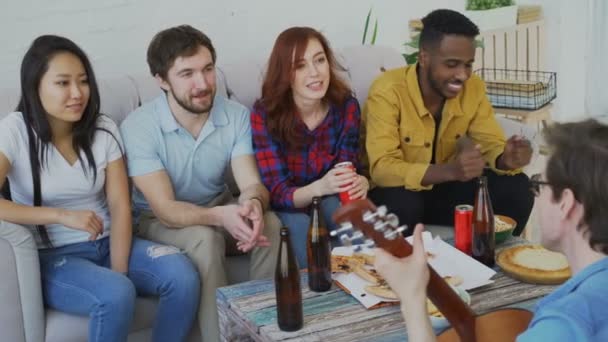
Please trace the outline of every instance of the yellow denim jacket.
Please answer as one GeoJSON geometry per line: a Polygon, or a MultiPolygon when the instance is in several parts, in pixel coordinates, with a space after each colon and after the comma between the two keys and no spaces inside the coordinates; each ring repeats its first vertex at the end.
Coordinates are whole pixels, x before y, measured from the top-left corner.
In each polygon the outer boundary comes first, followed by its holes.
{"type": "MultiPolygon", "coordinates": [[[[362,119],[365,143],[371,179],[375,185],[386,187],[404,186],[410,190],[418,191],[431,189],[433,185],[423,186],[421,182],[431,162],[435,132],[435,121],[433,115],[425,108],[417,78],[416,65],[405,67],[387,71],[377,78],[370,87],[368,98],[363,108],[362,119]]],[[[496,159],[504,152],[505,136],[495,117],[493,109],[486,95],[484,82],[473,74],[465,83],[459,95],[445,102],[438,134],[435,159],[436,164],[446,163],[455,158],[456,142],[461,136],[468,135],[476,144],[480,144],[483,156],[489,166],[499,174],[515,174],[521,170],[502,171],[496,169],[496,159]]]]}

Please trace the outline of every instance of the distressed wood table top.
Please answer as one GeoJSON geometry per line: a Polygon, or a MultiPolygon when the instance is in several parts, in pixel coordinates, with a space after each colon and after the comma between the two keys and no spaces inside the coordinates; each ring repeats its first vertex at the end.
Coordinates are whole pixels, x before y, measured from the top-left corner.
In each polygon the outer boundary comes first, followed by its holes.
{"type": "MultiPolygon", "coordinates": [[[[407,340],[406,329],[398,305],[367,310],[353,297],[334,285],[331,290],[323,293],[316,293],[309,290],[307,284],[307,274],[303,271],[301,280],[303,292],[304,326],[301,330],[294,332],[282,332],[276,324],[276,303],[273,280],[257,280],[217,289],[217,299],[222,337],[224,341],[378,341],[386,342],[407,340]]],[[[514,307],[532,310],[539,299],[552,291],[556,286],[526,284],[511,278],[498,271],[492,284],[470,291],[472,299],[471,306],[476,313],[481,314],[499,308],[514,307]]],[[[512,238],[497,248],[497,252],[504,248],[528,242],[520,238],[512,238]]]]}

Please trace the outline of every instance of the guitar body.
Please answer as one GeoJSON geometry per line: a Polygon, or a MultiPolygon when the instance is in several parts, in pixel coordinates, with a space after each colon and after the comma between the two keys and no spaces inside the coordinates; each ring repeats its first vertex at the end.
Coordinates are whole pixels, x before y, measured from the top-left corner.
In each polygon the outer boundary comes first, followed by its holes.
{"type": "MultiPolygon", "coordinates": [[[[476,342],[511,342],[515,341],[517,336],[526,330],[533,316],[532,312],[522,309],[503,309],[484,314],[476,317],[475,320],[476,342]]],[[[461,340],[456,330],[451,327],[437,337],[437,341],[442,342],[460,342],[461,340]]]]}

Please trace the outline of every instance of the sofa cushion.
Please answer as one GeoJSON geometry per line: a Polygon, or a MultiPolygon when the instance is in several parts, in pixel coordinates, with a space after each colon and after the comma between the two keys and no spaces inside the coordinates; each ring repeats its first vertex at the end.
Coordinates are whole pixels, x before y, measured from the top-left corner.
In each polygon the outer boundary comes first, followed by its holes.
{"type": "Polygon", "coordinates": [[[226,78],[226,85],[229,98],[245,106],[251,110],[255,101],[260,97],[263,78],[263,74],[265,70],[265,62],[258,60],[248,60],[240,63],[225,65],[224,67],[226,78]]]}
{"type": "Polygon", "coordinates": [[[20,91],[20,87],[9,88],[0,90],[0,120],[10,113],[14,111],[19,101],[20,91]]]}
{"type": "Polygon", "coordinates": [[[25,335],[24,322],[20,294],[15,257],[12,248],[6,240],[0,238],[0,258],[3,260],[0,264],[0,274],[2,274],[4,281],[0,282],[0,302],[3,308],[0,312],[0,337],[6,341],[25,341],[25,335]]]}
{"type": "Polygon", "coordinates": [[[0,220],[0,261],[0,272],[4,279],[0,284],[0,337],[0,341],[42,341],[44,334],[44,311],[42,305],[43,301],[40,282],[38,253],[34,237],[28,229],[22,226],[0,220]]]}
{"type": "Polygon", "coordinates": [[[404,58],[397,50],[393,48],[374,45],[358,45],[343,48],[337,51],[339,61],[343,61],[343,65],[347,68],[351,86],[361,106],[365,103],[370,85],[381,72],[406,65],[404,58]]]}
{"type": "Polygon", "coordinates": [[[137,90],[132,80],[126,76],[98,80],[98,83],[100,95],[100,111],[103,113],[108,115],[119,125],[126,115],[137,108],[139,99],[137,90]]]}

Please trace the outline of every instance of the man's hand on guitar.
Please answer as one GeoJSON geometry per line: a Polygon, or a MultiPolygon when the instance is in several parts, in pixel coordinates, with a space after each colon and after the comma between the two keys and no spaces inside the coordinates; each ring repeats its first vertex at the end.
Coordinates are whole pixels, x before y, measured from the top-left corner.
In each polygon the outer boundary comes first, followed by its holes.
{"type": "Polygon", "coordinates": [[[427,296],[426,291],[429,280],[429,269],[427,265],[426,255],[422,238],[422,232],[424,228],[422,224],[418,224],[415,228],[412,254],[408,257],[398,259],[382,249],[376,249],[375,268],[386,280],[391,287],[402,301],[402,303],[414,301],[421,301],[425,303],[427,296]]]}

